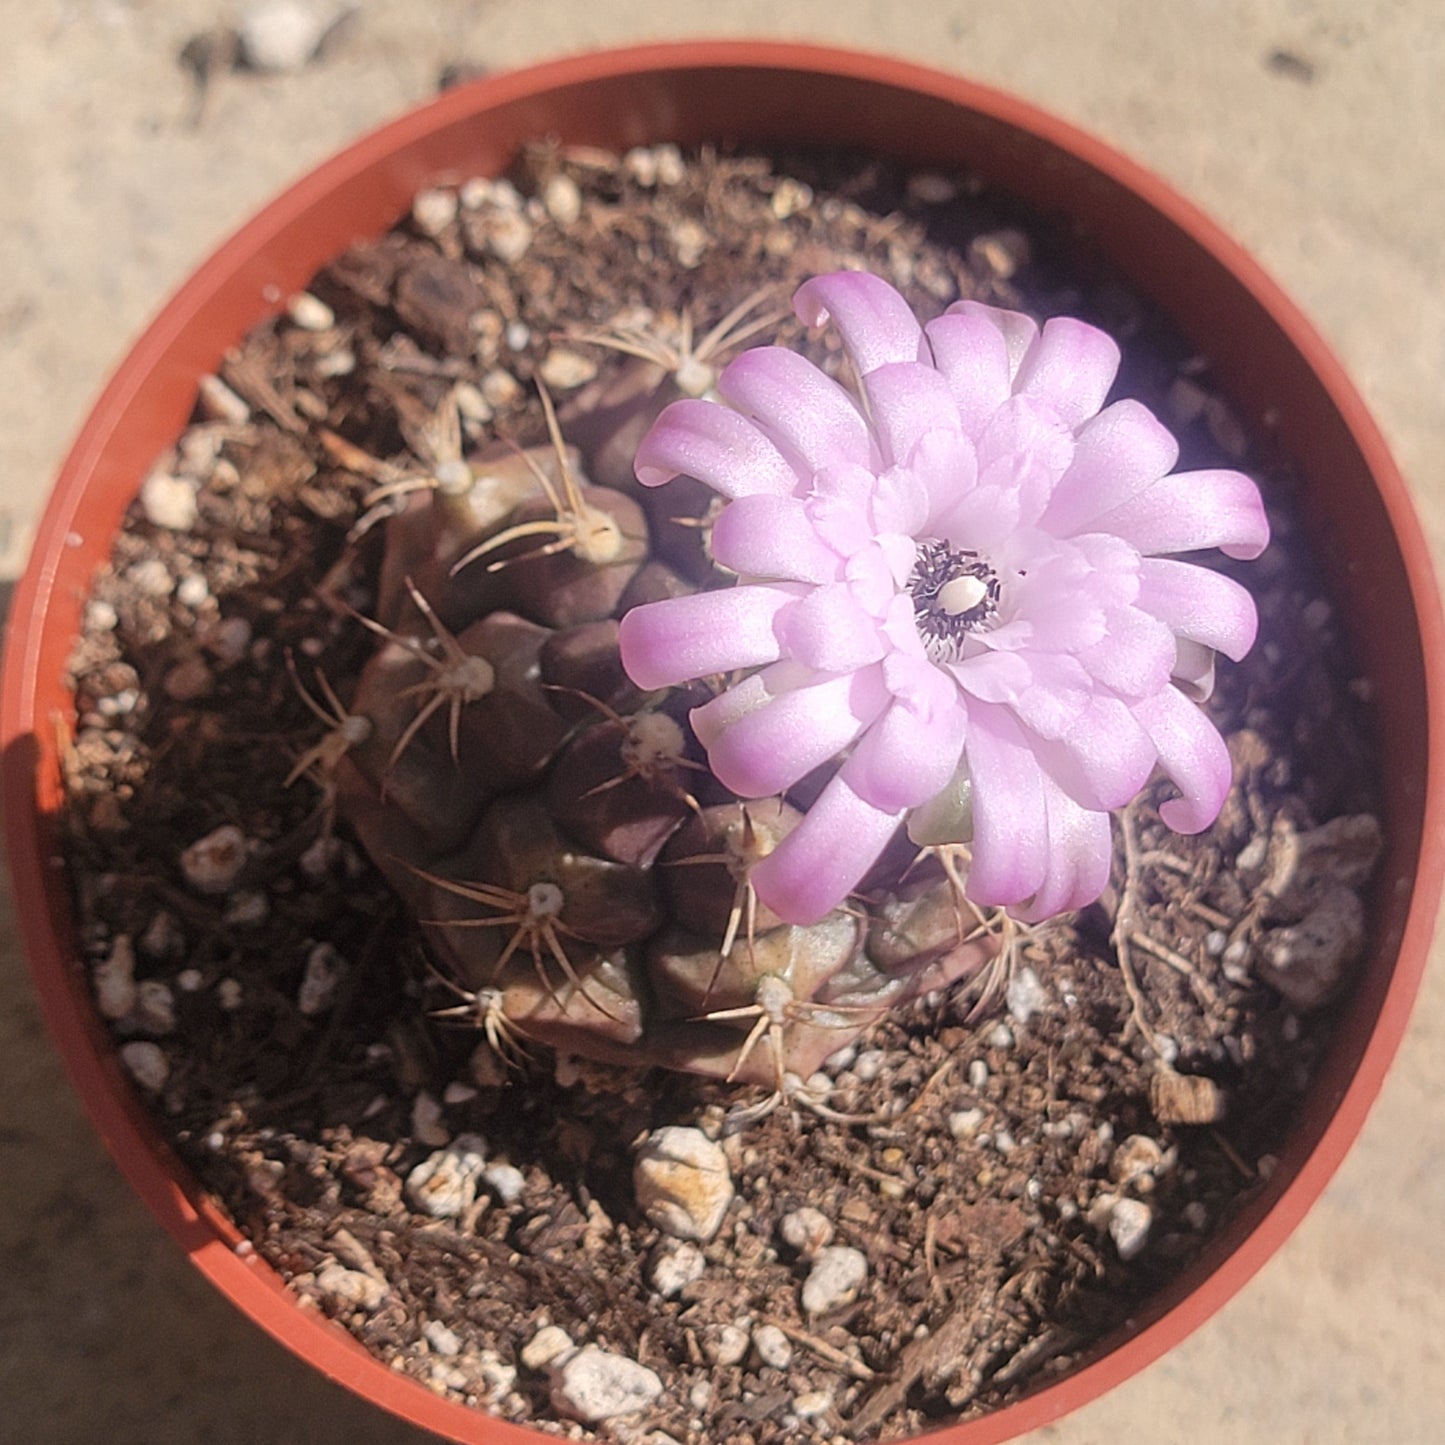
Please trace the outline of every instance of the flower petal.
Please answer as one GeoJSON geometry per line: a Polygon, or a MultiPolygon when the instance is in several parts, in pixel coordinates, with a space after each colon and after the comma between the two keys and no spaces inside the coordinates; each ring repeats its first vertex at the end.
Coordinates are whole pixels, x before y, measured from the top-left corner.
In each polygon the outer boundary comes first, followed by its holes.
{"type": "Polygon", "coordinates": [[[839,583],[813,588],[779,618],[777,630],[782,652],[822,672],[848,672],[883,658],[887,648],[877,620],[862,607],[847,584],[839,583]]]}
{"type": "Polygon", "coordinates": [[[1139,565],[1140,589],[1136,605],[1158,617],[1176,634],[1220,652],[1237,662],[1247,654],[1255,639],[1258,622],[1254,601],[1248,591],[1236,581],[1210,568],[1173,559],[1145,557],[1139,565]]]}
{"type": "Polygon", "coordinates": [[[933,367],[917,362],[897,362],[882,365],[867,376],[863,384],[870,419],[880,444],[885,465],[907,462],[921,438],[928,432],[938,430],[959,430],[958,412],[946,379],[933,367]]]}
{"type": "Polygon", "coordinates": [[[760,901],[786,921],[803,926],[818,921],[847,897],[885,848],[902,821],[902,813],[889,813],[862,800],[841,775],[835,775],[799,824],[772,853],[753,866],[749,875],[760,901]]]}
{"type": "Polygon", "coordinates": [[[1231,557],[1248,559],[1260,555],[1269,541],[1269,527],[1258,488],[1250,478],[1234,470],[1208,470],[1167,475],[1127,501],[1093,519],[1092,530],[1115,533],[1146,555],[1183,552],[1218,547],[1231,557]]]}
{"type": "Polygon", "coordinates": [[[1080,806],[1097,811],[1108,811],[1128,803],[1147,783],[1158,755],[1148,734],[1121,699],[1095,694],[1062,737],[1056,740],[1038,739],[1034,749],[1044,771],[1080,806]]]}
{"type": "Polygon", "coordinates": [[[1147,696],[1167,686],[1176,661],[1177,649],[1174,635],[1168,626],[1146,611],[1136,607],[1110,608],[1106,614],[1104,639],[1078,652],[1078,658],[1100,685],[1131,700],[1147,696]]]}
{"type": "Polygon", "coordinates": [[[866,377],[881,365],[899,361],[912,362],[920,359],[924,350],[922,329],[903,295],[881,278],[870,273],[840,271],[808,279],[794,292],[793,309],[801,321],[811,328],[831,323],[840,335],[860,377],[866,377]]]}
{"type": "Polygon", "coordinates": [[[1008,906],[1022,903],[1042,886],[1047,870],[1049,844],[1042,771],[1025,732],[1007,708],[989,705],[971,706],[965,756],[972,784],[974,832],[967,893],[980,906],[1008,906]]]}
{"type": "Polygon", "coordinates": [[[868,728],[841,771],[854,791],[867,802],[889,813],[922,805],[947,785],[955,770],[963,747],[967,713],[959,701],[928,715],[895,698],[884,714],[868,728]]]}
{"type": "Polygon", "coordinates": [[[634,607],[621,618],[619,647],[624,668],[637,687],[650,690],[709,675],[775,662],[784,654],[775,627],[779,614],[808,590],[801,584],[748,585],[679,597],[634,607]]]}
{"type": "Polygon", "coordinates": [[[1232,779],[1232,765],[1225,742],[1204,713],[1173,686],[1133,706],[1134,715],[1149,735],[1158,752],[1160,764],[1179,789],[1182,797],[1162,803],[1159,812],[1164,822],[1179,833],[1198,833],[1212,825],[1227,795],[1232,779]]]}
{"type": "Polygon", "coordinates": [[[926,325],[925,332],[937,367],[948,383],[957,410],[959,425],[968,436],[977,437],[994,411],[1011,395],[1011,371],[1009,347],[1001,328],[979,309],[966,313],[955,307],[926,325]]]}
{"type": "Polygon", "coordinates": [[[751,673],[706,703],[692,709],[689,719],[694,734],[706,750],[723,730],[781,693],[816,681],[818,676],[814,671],[790,659],[785,659],[751,673]]]}
{"type": "Polygon", "coordinates": [[[1169,473],[1178,460],[1179,448],[1176,440],[1145,406],[1130,398],[1114,403],[1087,422],[1077,433],[1073,460],[1060,479],[1042,519],[1042,525],[1058,537],[1099,530],[1091,525],[1095,517],[1122,503],[1169,473]]]}
{"type": "Polygon", "coordinates": [[[725,402],[758,423],[780,451],[809,475],[831,466],[876,464],[877,459],[864,416],[847,391],[801,355],[780,347],[759,347],[742,352],[720,373],[716,389],[725,402]]]}
{"type": "Polygon", "coordinates": [[[842,560],[817,534],[801,499],[765,494],[738,497],[723,508],[713,524],[710,547],[715,560],[737,572],[749,576],[820,584],[837,580],[842,560]]]}
{"type": "Polygon", "coordinates": [[[1077,429],[1098,412],[1117,374],[1121,351],[1112,337],[1098,328],[1071,317],[1055,317],[1047,320],[1036,342],[1030,347],[1014,378],[1014,393],[1048,404],[1072,429],[1077,429]]]}
{"type": "Polygon", "coordinates": [[[1081,908],[1097,900],[1108,883],[1113,856],[1110,814],[1082,808],[1060,788],[1045,776],[1044,791],[1049,834],[1048,869],[1041,889],[1019,912],[1025,921],[1040,921],[1063,912],[1081,908]]]}
{"type": "Polygon", "coordinates": [[[973,321],[987,323],[998,332],[1004,343],[1007,359],[1010,388],[1012,390],[1023,361],[1039,335],[1038,325],[1027,314],[991,306],[972,300],[962,300],[948,307],[945,315],[959,315],[973,321]]]}
{"type": "Polygon", "coordinates": [[[634,472],[643,486],[656,487],[679,475],[691,476],[729,498],[759,493],[790,495],[803,480],[773,443],[749,419],[713,402],[689,398],[676,401],[665,407],[639,445],[634,458],[634,472]]]}
{"type": "MultiPolygon", "coordinates": [[[[779,693],[716,733],[709,744],[708,762],[717,778],[739,796],[753,798],[784,792],[812,770],[828,762],[857,738],[887,708],[890,699],[881,679],[881,668],[875,667],[823,679],[779,693]]],[[[694,721],[695,731],[712,731],[705,719],[701,730],[694,721]]],[[[719,699],[696,711],[716,706],[719,699]]]]}

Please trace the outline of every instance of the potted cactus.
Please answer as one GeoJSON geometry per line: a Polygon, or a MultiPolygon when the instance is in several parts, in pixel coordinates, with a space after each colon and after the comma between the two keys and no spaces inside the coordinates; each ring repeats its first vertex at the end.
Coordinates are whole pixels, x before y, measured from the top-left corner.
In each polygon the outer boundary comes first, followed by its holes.
{"type": "Polygon", "coordinates": [[[14,609],[5,687],[6,817],[39,989],[81,1089],[132,1181],[212,1278],[264,1327],[376,1402],[453,1439],[527,1439],[507,1418],[795,1437],[913,1433],[950,1418],[958,1442],[1000,1440],[1067,1410],[1153,1358],[1240,1287],[1322,1189],[1379,1085],[1419,977],[1442,872],[1425,779],[1441,622],[1414,519],[1378,437],[1310,330],[1235,248],[1149,177],[1070,130],[986,90],[891,62],[790,47],[715,45],[596,56],[468,86],[382,131],[304,180],[206,263],[126,361],[69,460],[14,609]],[[63,832],[75,893],[45,866],[63,832]],[[1309,755],[1322,729],[1338,735],[1328,766],[1309,755]]]}

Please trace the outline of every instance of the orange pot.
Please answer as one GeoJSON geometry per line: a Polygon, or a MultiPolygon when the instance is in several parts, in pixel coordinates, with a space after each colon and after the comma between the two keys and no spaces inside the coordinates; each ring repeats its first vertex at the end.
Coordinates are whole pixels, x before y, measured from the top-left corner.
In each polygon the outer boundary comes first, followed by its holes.
{"type": "Polygon", "coordinates": [[[338,251],[390,227],[422,185],[500,171],[523,142],[543,135],[615,149],[659,141],[854,146],[924,166],[965,167],[1087,230],[1114,265],[1214,362],[1220,385],[1249,425],[1269,419],[1309,490],[1303,519],[1374,692],[1384,777],[1386,853],[1374,887],[1372,951],[1267,1187],[1130,1326],[1102,1343],[1091,1365],[997,1413],[929,1436],[940,1445],[990,1445],[1046,1423],[1098,1396],[1174,1346],[1232,1296],[1282,1243],[1321,1192],[1359,1130],[1402,1036],[1424,966],[1445,870],[1445,627],[1424,541],[1403,483],[1372,420],[1317,334],[1242,249],[1154,176],[1064,123],[997,91],[898,61],[795,45],[732,42],[671,45],[592,55],[487,79],[449,93],[358,142],[283,194],[215,253],[177,293],[122,363],[88,419],[63,467],[11,608],[0,709],[6,835],[26,947],[48,1023],[93,1120],[132,1185],[209,1279],[259,1325],[322,1372],[409,1421],[457,1441],[534,1445],[539,1436],[442,1399],[377,1361],[338,1326],[298,1307],[278,1276],[250,1250],[157,1135],[92,1008],[53,832],[61,795],[56,742],[74,714],[62,679],[89,581],[150,464],[187,423],[199,375],[338,251]]]}

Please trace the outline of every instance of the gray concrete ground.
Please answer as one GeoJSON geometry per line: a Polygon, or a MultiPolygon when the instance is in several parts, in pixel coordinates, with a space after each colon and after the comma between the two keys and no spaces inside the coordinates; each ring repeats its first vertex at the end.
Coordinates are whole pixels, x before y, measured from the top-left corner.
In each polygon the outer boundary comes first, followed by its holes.
{"type": "MultiPolygon", "coordinates": [[[[1445,411],[1438,400],[1445,359],[1445,35],[1435,0],[1032,0],[885,5],[874,0],[636,0],[625,6],[576,0],[360,0],[350,33],[325,62],[292,76],[223,76],[198,124],[191,124],[192,90],[176,56],[189,36],[234,17],[243,0],[0,0],[0,579],[18,573],[37,511],[69,437],[129,336],[206,252],[284,182],[364,130],[432,93],[442,65],[463,60],[499,68],[605,44],[706,34],[790,36],[890,51],[1010,87],[1101,134],[1171,179],[1253,249],[1334,343],[1398,453],[1439,555],[1445,555],[1445,411]]],[[[397,1445],[423,1438],[309,1374],[212,1295],[128,1194],[78,1112],[28,994],[6,901],[0,943],[0,1439],[41,1445],[338,1442],[397,1445]]],[[[1036,1440],[1071,1445],[1114,1441],[1426,1445],[1439,1439],[1445,1317],[1445,975],[1437,960],[1397,1067],[1357,1149],[1296,1237],[1239,1298],[1169,1358],[1036,1440]]]]}

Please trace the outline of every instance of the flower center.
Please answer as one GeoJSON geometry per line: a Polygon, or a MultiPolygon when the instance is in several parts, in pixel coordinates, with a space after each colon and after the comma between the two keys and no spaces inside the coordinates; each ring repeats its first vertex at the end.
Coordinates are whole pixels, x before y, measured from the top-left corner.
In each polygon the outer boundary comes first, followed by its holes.
{"type": "Polygon", "coordinates": [[[924,539],[917,544],[914,566],[907,586],[914,605],[916,624],[927,655],[937,663],[959,659],[966,636],[985,628],[998,612],[999,580],[991,565],[972,550],[954,548],[940,539],[924,539]]]}

